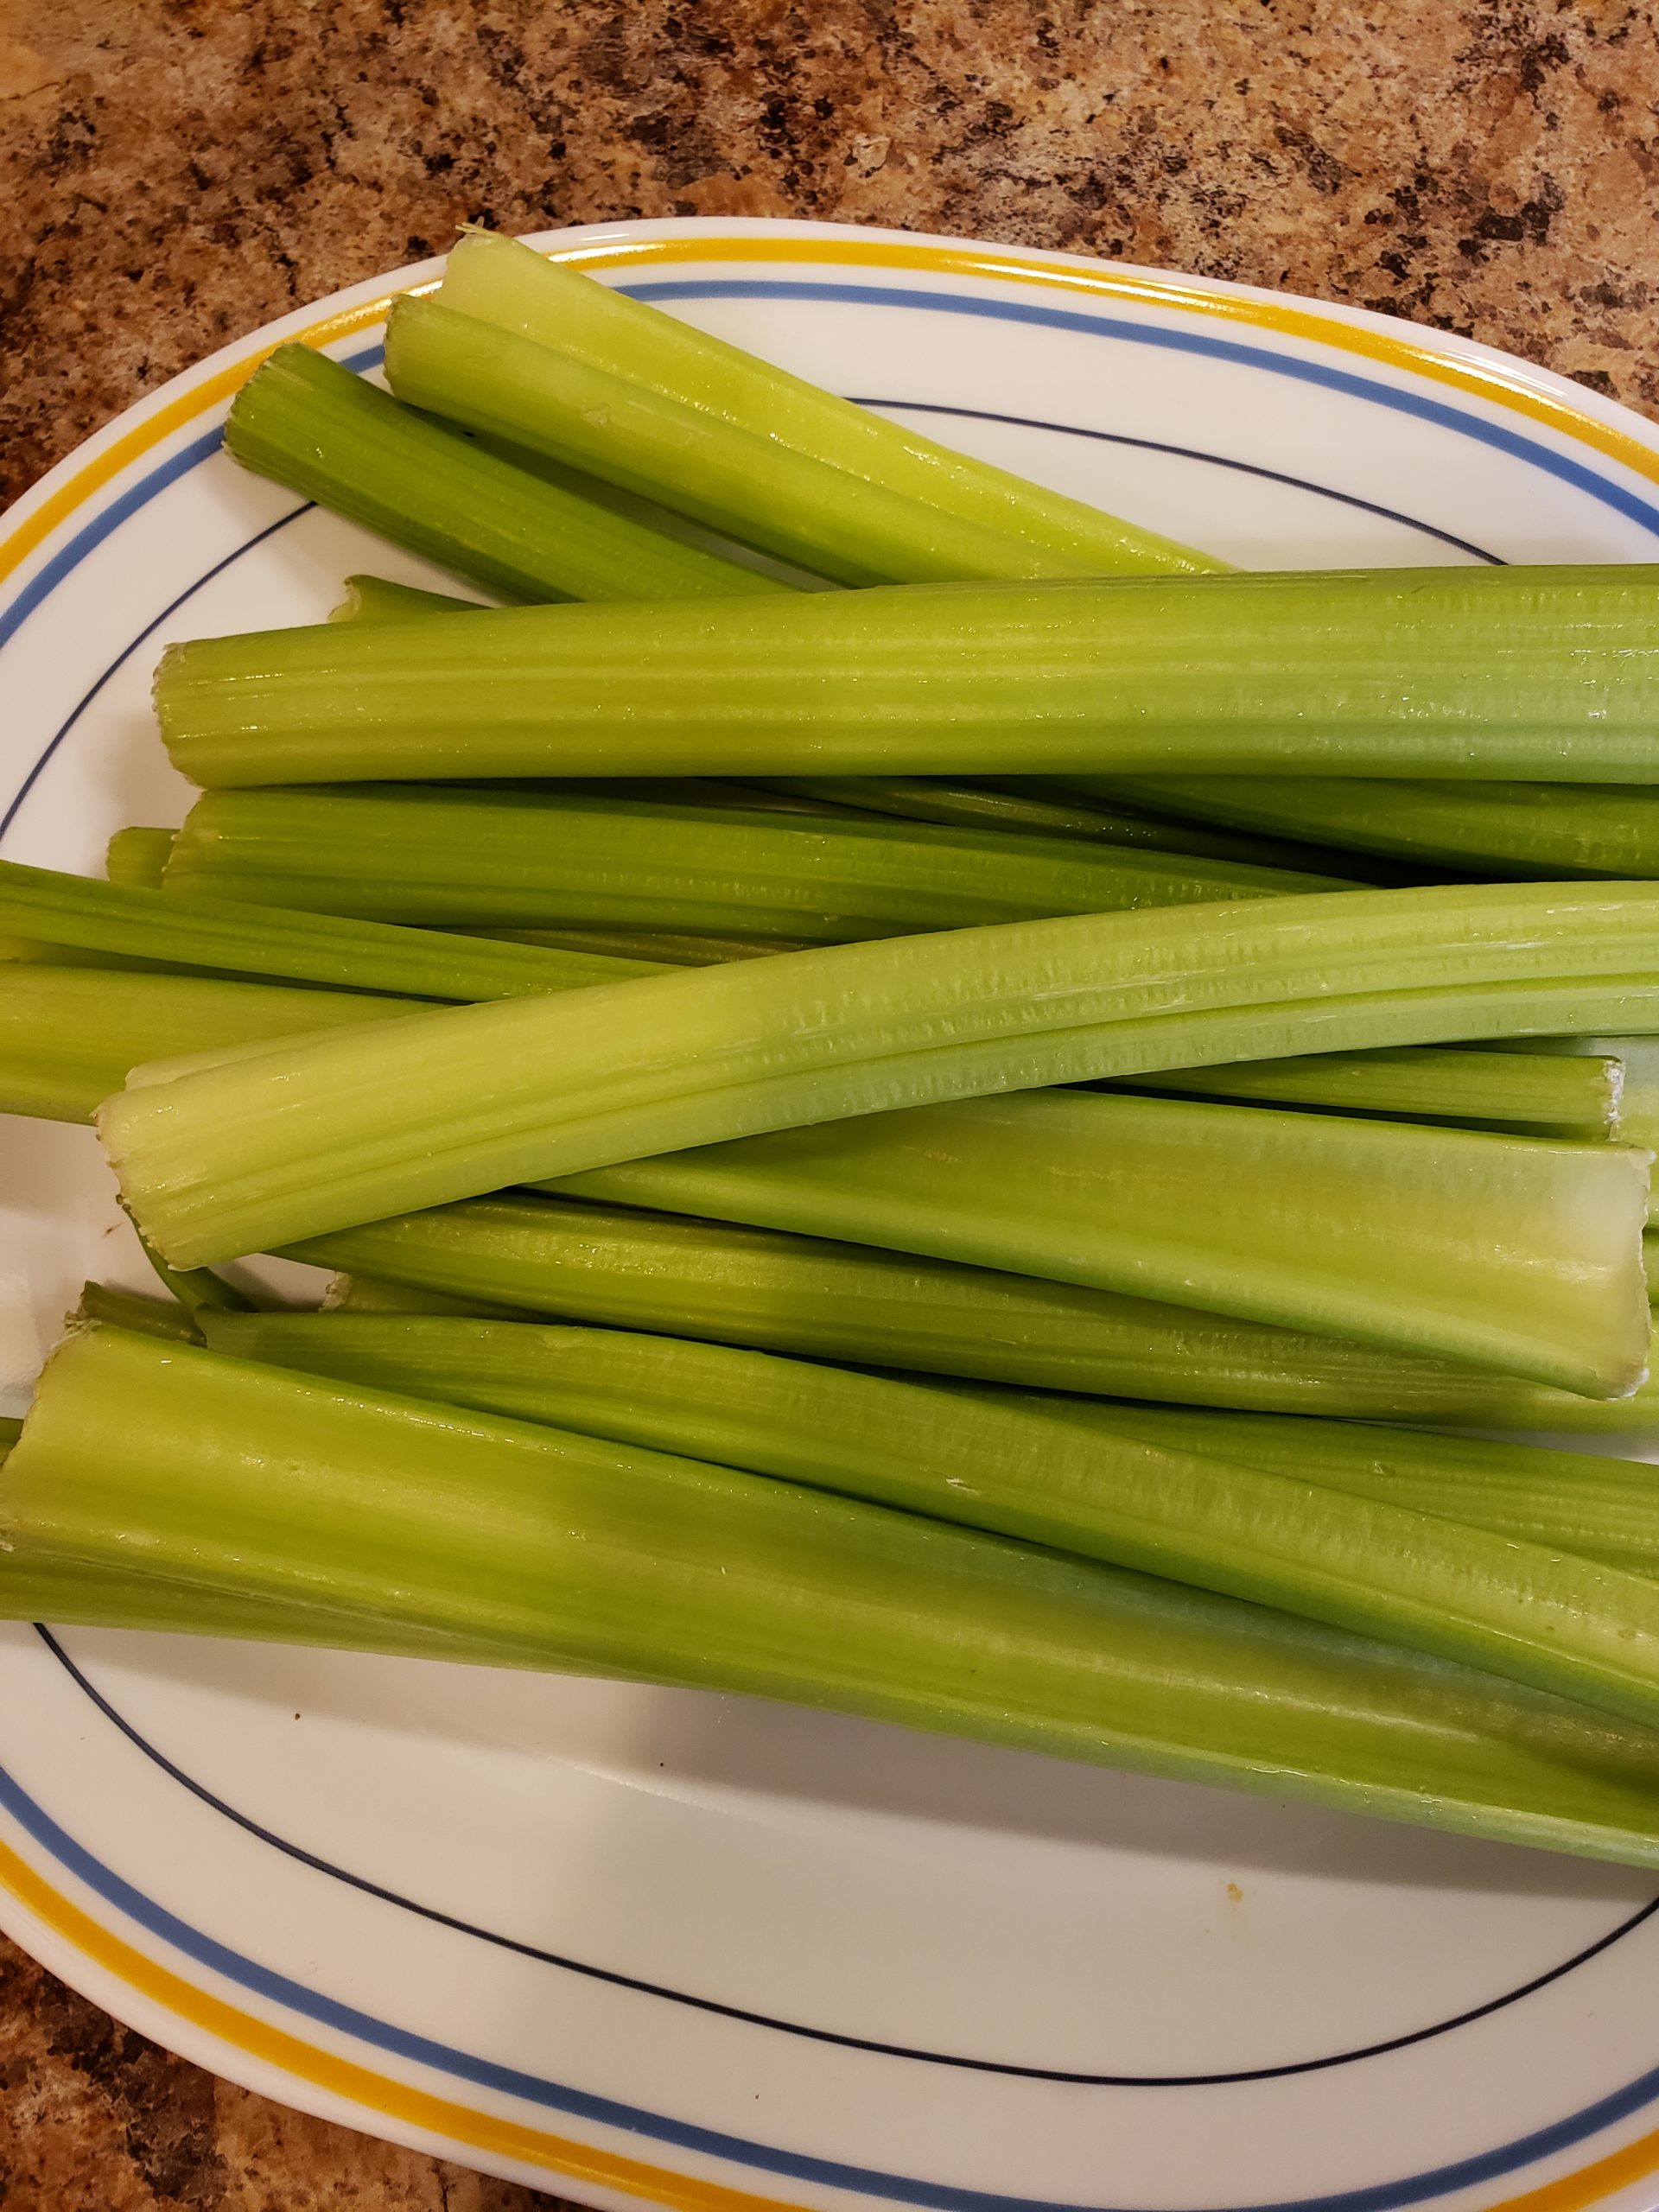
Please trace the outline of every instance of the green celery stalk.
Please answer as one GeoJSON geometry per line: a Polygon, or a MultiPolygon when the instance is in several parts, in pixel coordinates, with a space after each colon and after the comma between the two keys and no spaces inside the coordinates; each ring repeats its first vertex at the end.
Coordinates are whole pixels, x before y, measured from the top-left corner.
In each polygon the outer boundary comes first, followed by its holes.
{"type": "Polygon", "coordinates": [[[1659,893],[1644,887],[1491,887],[1329,894],[1055,919],[849,945],[691,969],[585,990],[415,1014],[366,1039],[323,1038],[111,1096],[99,1113],[100,1135],[136,1222],[173,1266],[200,1265],[450,1198],[776,1129],[1000,1091],[1234,1059],[1516,1033],[1639,1027],[1659,997],[1659,893]]]}
{"type": "Polygon", "coordinates": [[[0,1111],[69,1122],[89,1122],[99,1103],[118,1090],[135,1066],[162,1058],[321,1032],[330,1027],[378,1026],[408,1013],[413,1001],[204,977],[10,963],[0,964],[0,1111]]]}
{"type": "Polygon", "coordinates": [[[605,488],[567,472],[560,480],[519,467],[441,422],[423,415],[315,350],[296,341],[276,348],[241,389],[226,421],[225,442],[236,461],[461,575],[514,600],[665,600],[773,592],[783,588],[768,577],[619,512],[605,488]]]}
{"type": "Polygon", "coordinates": [[[137,1237],[142,1250],[160,1282],[194,1320],[210,1312],[250,1313],[257,1310],[257,1302],[232,1283],[207,1268],[182,1271],[173,1269],[141,1235],[137,1237]]]}
{"type": "Polygon", "coordinates": [[[164,1300],[88,1281],[84,1286],[75,1320],[106,1323],[137,1333],[154,1336],[165,1341],[200,1343],[202,1339],[189,1309],[175,1300],[164,1300]]]}
{"type": "Polygon", "coordinates": [[[1618,564],[961,584],[673,604],[534,607],[388,624],[327,624],[171,645],[157,671],[156,702],[173,765],[200,785],[502,777],[1076,774],[1148,777],[1189,772],[1554,780],[1626,783],[1659,777],[1651,731],[1659,715],[1659,568],[1618,564]]]}
{"type": "Polygon", "coordinates": [[[1618,1141],[1652,1148],[1659,1126],[1645,1131],[1628,1124],[1624,1113],[1624,1077],[1622,1059],[1611,1052],[1594,1057],[1431,1046],[1305,1057],[1164,1073],[1138,1079],[1142,1089],[1219,1098],[1270,1102],[1364,1114],[1473,1123],[1583,1141],[1618,1141]]]}
{"type": "MultiPolygon", "coordinates": [[[[1659,804],[1647,783],[1484,781],[1476,784],[1289,776],[1265,784],[1255,777],[1103,779],[1092,787],[1105,797],[1281,836],[1344,845],[1421,862],[1442,862],[1511,878],[1556,879],[1582,875],[1622,879],[1659,874],[1659,804]]],[[[1557,766],[1577,772],[1577,760],[1565,753],[1557,766]]]]}
{"type": "Polygon", "coordinates": [[[318,1310],[344,1313],[381,1313],[450,1315],[471,1319],[527,1319],[535,1318],[519,1309],[477,1299],[463,1298],[407,1284],[378,1281],[368,1276],[335,1275],[318,1310]]]}
{"type": "MultiPolygon", "coordinates": [[[[436,1630],[523,1662],[765,1695],[1096,1761],[1247,1786],[1591,1853],[1659,1864],[1659,1738],[1650,1730],[1498,1678],[1240,1602],[766,1478],[329,1383],[103,1329],[73,1338],[51,1361],[0,1488],[13,1564],[136,1569],[214,1595],[340,1611],[360,1643],[436,1630]]],[[[1657,1602],[1649,1586],[1584,1563],[1567,1574],[1552,1561],[1550,1575],[1637,1611],[1657,1602]]],[[[1608,1674],[1641,1678],[1648,1649],[1642,1636],[1619,1640],[1608,1674]]],[[[1571,1637],[1601,1662],[1587,1613],[1571,1637]]]]}
{"type": "Polygon", "coordinates": [[[109,841],[106,855],[106,873],[110,885],[130,888],[159,890],[175,833],[169,830],[134,825],[117,831],[109,841]]]}
{"type": "Polygon", "coordinates": [[[1224,564],[907,430],[506,240],[470,238],[453,250],[438,297],[397,302],[387,328],[386,378],[399,397],[656,499],[733,536],[849,584],[971,575],[1061,575],[1150,569],[1195,572],[1224,564]]]}
{"type": "MultiPolygon", "coordinates": [[[[1625,1141],[1659,1150],[1659,1039],[1642,1035],[1573,1036],[1528,1039],[1524,1049],[1527,1053],[1616,1061],[1620,1068],[1619,1129],[1625,1141]]],[[[1506,1058],[1514,1056],[1506,1044],[1500,1048],[1506,1058]]]]}
{"type": "Polygon", "coordinates": [[[0,931],[118,963],[131,956],[169,964],[439,1000],[474,1001],[575,988],[653,972],[661,963],[574,949],[525,948],[325,913],[296,913],[289,904],[260,906],[239,896],[233,880],[184,895],[100,881],[0,861],[0,931]]]}
{"type": "Polygon", "coordinates": [[[194,899],[205,894],[400,922],[789,936],[831,942],[1029,918],[1347,887],[1325,877],[1111,849],[1087,849],[1073,841],[829,817],[800,820],[739,809],[397,785],[208,793],[198,801],[176,841],[166,874],[166,890],[194,899]]]}
{"type": "Polygon", "coordinates": [[[368,1224],[286,1248],[286,1257],[351,1271],[341,1300],[346,1310],[394,1311],[438,1296],[445,1310],[503,1318],[537,1313],[826,1359],[1072,1392],[1340,1417],[1620,1434],[1659,1426],[1659,1381],[1622,1400],[1596,1401],[1459,1365],[1064,1284],[804,1236],[537,1197],[512,1196],[471,1201],[368,1224]]]}
{"type": "Polygon", "coordinates": [[[810,950],[810,941],[799,938],[613,930],[525,928],[493,925],[464,930],[461,934],[482,936],[497,940],[625,957],[657,967],[688,967],[767,957],[778,952],[810,950]]]}
{"type": "Polygon", "coordinates": [[[485,611],[480,603],[366,574],[356,574],[345,578],[345,596],[327,617],[332,621],[365,620],[402,620],[429,614],[485,611]]]}
{"type": "Polygon", "coordinates": [[[1597,1397],[1625,1395],[1645,1374],[1650,1321],[1640,1251],[1652,1154],[1415,1125],[1202,1103],[1053,1090],[975,1100],[775,1133],[705,1151],[629,1162],[566,1179],[554,1187],[571,1195],[908,1250],[1472,1363],[1597,1397]]]}
{"type": "Polygon", "coordinates": [[[22,1424],[20,1417],[0,1417],[0,1462],[19,1440],[22,1424]]]}

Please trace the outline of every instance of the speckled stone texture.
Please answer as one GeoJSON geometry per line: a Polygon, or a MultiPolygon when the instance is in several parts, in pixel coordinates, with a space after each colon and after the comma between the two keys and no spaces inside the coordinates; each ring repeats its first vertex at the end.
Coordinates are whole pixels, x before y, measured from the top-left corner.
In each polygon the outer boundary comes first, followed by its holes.
{"type": "MultiPolygon", "coordinates": [[[[1563,0],[0,0],[0,490],[12,494],[118,410],[221,342],[298,303],[443,247],[463,219],[509,230],[664,213],[804,215],[938,230],[1109,255],[1357,302],[1472,334],[1659,413],[1659,33],[1650,8],[1563,0]]],[[[551,2203],[286,2113],[162,2056],[0,1946],[0,2204],[6,2212],[518,2212],[551,2203]]]]}

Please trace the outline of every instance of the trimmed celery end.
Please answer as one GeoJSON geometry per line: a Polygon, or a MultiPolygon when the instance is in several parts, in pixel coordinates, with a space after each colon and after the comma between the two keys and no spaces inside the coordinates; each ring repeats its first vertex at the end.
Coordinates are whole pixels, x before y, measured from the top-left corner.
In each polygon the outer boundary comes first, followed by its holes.
{"type": "Polygon", "coordinates": [[[119,887],[156,890],[160,888],[175,833],[170,830],[133,825],[117,831],[110,839],[106,852],[106,874],[110,884],[119,887]]]}
{"type": "Polygon", "coordinates": [[[1074,841],[818,817],[799,819],[734,808],[409,785],[209,792],[198,801],[176,841],[165,877],[168,892],[194,900],[206,895],[405,923],[794,938],[829,943],[1037,917],[1345,888],[1327,877],[1112,849],[1084,849],[1074,841]]]}
{"type": "MultiPolygon", "coordinates": [[[[989,1093],[1253,1058],[1562,1029],[1564,1008],[1585,1029],[1634,1027],[1659,1001],[1659,891],[1496,886],[1232,902],[1027,923],[842,946],[656,976],[615,986],[416,1014],[366,1038],[320,1038],[108,1098],[98,1121],[135,1221],[174,1266],[205,1264],[423,1205],[752,1135],[989,1093]]],[[[1598,1370],[1625,1369],[1622,1345],[1598,1370]]]]}
{"type": "Polygon", "coordinates": [[[391,621],[442,613],[456,613],[485,611],[480,603],[366,574],[356,574],[345,578],[345,597],[329,613],[330,621],[391,621]]]}
{"type": "Polygon", "coordinates": [[[166,1341],[200,1344],[202,1340],[189,1308],[175,1300],[164,1300],[89,1281],[84,1285],[75,1320],[103,1323],[166,1341]]]}
{"type": "Polygon", "coordinates": [[[1619,1433],[1659,1426],[1659,1382],[1620,1401],[1597,1401],[1458,1365],[1077,1287],[801,1236],[516,1195],[478,1200],[376,1223],[288,1248],[286,1257],[351,1270],[346,1310],[433,1310],[420,1301],[440,1297],[447,1312],[558,1317],[842,1362],[1071,1392],[1333,1417],[1619,1433]]]}
{"type": "Polygon", "coordinates": [[[237,461],[437,564],[510,598],[531,601],[693,598],[772,591],[780,588],[753,571],[619,513],[600,486],[586,493],[577,478],[559,481],[515,466],[474,440],[418,412],[304,344],[291,343],[276,349],[242,388],[226,422],[226,445],[237,461]]]}
{"type": "Polygon", "coordinates": [[[764,1695],[1108,1764],[1240,1785],[1618,1859],[1659,1865],[1659,1735],[1499,1678],[1234,1600],[776,1480],[326,1382],[103,1330],[74,1338],[54,1356],[0,1484],[0,1522],[14,1548],[6,1566],[118,1567],[223,1599],[332,1610],[353,1624],[340,1641],[407,1649],[410,1635],[457,1636],[511,1663],[529,1663],[764,1695]]]}
{"type": "Polygon", "coordinates": [[[1567,760],[1578,782],[1625,784],[1659,778],[1659,568],[1615,564],[963,584],[676,604],[534,607],[390,624],[330,624],[169,646],[155,687],[162,734],[175,766],[203,785],[491,777],[886,775],[1343,775],[1357,777],[1557,779],[1567,760]]]}

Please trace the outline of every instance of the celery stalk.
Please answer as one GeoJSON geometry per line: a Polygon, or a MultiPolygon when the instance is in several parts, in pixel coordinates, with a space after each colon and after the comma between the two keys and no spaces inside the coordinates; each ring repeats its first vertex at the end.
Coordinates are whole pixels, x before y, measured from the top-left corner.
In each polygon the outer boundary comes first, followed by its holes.
{"type": "Polygon", "coordinates": [[[520,1309],[481,1300],[459,1297],[406,1284],[378,1281],[371,1277],[335,1275],[319,1310],[343,1313],[381,1313],[435,1314],[476,1319],[527,1319],[535,1318],[520,1309]]]}
{"type": "Polygon", "coordinates": [[[158,1058],[320,1032],[332,1026],[384,1025],[407,1012],[413,1002],[355,993],[302,989],[205,977],[10,963],[0,964],[0,1111],[71,1122],[88,1122],[100,1102],[119,1090],[131,1069],[158,1058]]]}
{"type": "Polygon", "coordinates": [[[789,936],[831,942],[1035,917],[1345,888],[1332,878],[1028,837],[872,820],[786,817],[741,809],[397,785],[307,790],[210,791],[197,803],[175,842],[164,880],[169,893],[225,897],[400,922],[789,936]]]}
{"type": "Polygon", "coordinates": [[[453,1198],[772,1130],[991,1092],[1242,1058],[1563,1029],[1634,1029],[1659,999],[1659,893],[1648,887],[1489,887],[1331,894],[1057,919],[827,948],[532,998],[417,1013],[367,1039],[322,1038],[107,1099],[99,1118],[104,1143],[137,1224],[174,1266],[200,1265],[453,1198]]]}
{"type": "MultiPolygon", "coordinates": [[[[1659,1863],[1658,1737],[1647,1729],[1497,1678],[1230,1599],[781,1482],[460,1411],[362,1393],[201,1352],[93,1330],[58,1351],[0,1483],[0,1510],[16,1563],[137,1568],[217,1596],[326,1607],[347,1616],[356,1642],[437,1630],[521,1662],[766,1695],[1084,1758],[1257,1788],[1615,1858],[1659,1863]]],[[[1608,1671],[1643,1674],[1646,1643],[1624,1641],[1608,1671]]],[[[1585,1565],[1599,1594],[1628,1586],[1653,1603],[1648,1586],[1585,1565]]],[[[1587,1617],[1572,1633],[1588,1649],[1594,1636],[1587,1617]]]]}
{"type": "Polygon", "coordinates": [[[656,967],[690,967],[766,957],[779,952],[810,949],[810,941],[799,938],[639,931],[521,927],[493,925],[466,929],[460,933],[503,941],[623,957],[656,967]]]}
{"type": "Polygon", "coordinates": [[[1659,715],[1659,568],[1608,565],[1252,575],[891,588],[680,604],[536,607],[387,624],[330,624],[174,645],[162,658],[155,691],[163,737],[175,766],[200,785],[495,777],[945,773],[1153,776],[1192,771],[1555,780],[1626,783],[1659,777],[1651,731],[1659,715]]]}
{"type": "Polygon", "coordinates": [[[1365,1114],[1474,1123],[1584,1141],[1616,1140],[1651,1148],[1659,1127],[1637,1128],[1624,1118],[1624,1066],[1618,1055],[1579,1056],[1430,1046],[1243,1063],[1228,1067],[1175,1071],[1138,1078],[1141,1089],[1222,1098],[1270,1102],[1365,1114]]]}
{"type": "Polygon", "coordinates": [[[288,1247],[286,1257],[352,1271],[342,1300],[347,1310],[408,1310],[397,1301],[444,1299],[444,1311],[507,1317],[537,1313],[827,1359],[1067,1391],[1330,1416],[1613,1433],[1659,1426],[1659,1382],[1624,1400],[1596,1401],[1458,1365],[1072,1286],[793,1235],[531,1197],[499,1197],[392,1218],[288,1247]]]}
{"type": "MultiPolygon", "coordinates": [[[[1645,1510],[1627,1474],[1605,1523],[1590,1503],[1575,1522],[1549,1499],[1580,1472],[1574,1455],[1433,1439],[1474,1481],[1418,1479],[1429,1501],[1407,1500],[1351,1446],[1344,1459],[1336,1423],[1276,1424],[1310,1432],[1249,1451],[1249,1416],[1147,1415],[1085,1405],[1059,1417],[1020,1394],[955,1390],[725,1347],[607,1331],[441,1318],[283,1314],[205,1316],[208,1347],[235,1357],[747,1469],[1250,1599],[1594,1700],[1598,1690],[1559,1675],[1534,1646],[1563,1649],[1545,1593],[1560,1561],[1562,1523],[1614,1539],[1630,1523],[1647,1559],[1659,1558],[1659,1505],[1649,1481],[1645,1510]],[[1524,1535],[1481,1476],[1499,1473],[1548,1531],[1541,1544],[1524,1535]],[[1465,1489],[1487,1510],[1484,1524],[1457,1513],[1465,1489]]],[[[1618,1559],[1612,1580],[1567,1579],[1586,1604],[1659,1622],[1659,1589],[1637,1604],[1618,1559]]]]}
{"type": "Polygon", "coordinates": [[[273,352],[242,388],[226,422],[226,445],[238,461],[440,565],[515,600],[658,600],[766,593],[782,588],[769,577],[619,513],[602,486],[520,468],[453,428],[417,412],[310,347],[292,342],[273,352]]]}
{"type": "Polygon", "coordinates": [[[76,1320],[106,1323],[137,1333],[154,1336],[165,1341],[200,1343],[202,1339],[188,1310],[175,1300],[165,1300],[90,1281],[84,1284],[76,1320]]]}
{"type": "Polygon", "coordinates": [[[480,603],[366,574],[356,574],[345,578],[345,596],[327,617],[331,621],[401,620],[438,613],[463,613],[484,611],[480,603]]]}
{"type": "Polygon", "coordinates": [[[175,833],[169,830],[132,825],[117,831],[109,841],[106,855],[106,874],[111,886],[159,890],[175,833]]]}
{"type": "MultiPolygon", "coordinates": [[[[1573,1036],[1527,1039],[1526,1054],[1615,1060],[1621,1070],[1618,1108],[1619,1128],[1625,1141],[1659,1150],[1659,1039],[1643,1035],[1573,1036]]],[[[1500,1048],[1503,1058],[1515,1057],[1508,1045],[1500,1048]]]]}
{"type": "Polygon", "coordinates": [[[1223,563],[938,444],[539,257],[509,240],[465,239],[452,251],[438,298],[398,300],[388,323],[386,369],[393,391],[418,404],[652,496],[711,526],[849,583],[974,575],[1062,575],[1147,569],[1192,572],[1223,563]]]}
{"type": "Polygon", "coordinates": [[[72,948],[118,965],[133,957],[153,963],[441,1000],[481,1000],[580,987],[650,973],[664,963],[574,948],[531,950],[454,935],[257,904],[210,888],[205,895],[164,895],[160,889],[134,888],[0,861],[0,930],[50,946],[72,948]]]}

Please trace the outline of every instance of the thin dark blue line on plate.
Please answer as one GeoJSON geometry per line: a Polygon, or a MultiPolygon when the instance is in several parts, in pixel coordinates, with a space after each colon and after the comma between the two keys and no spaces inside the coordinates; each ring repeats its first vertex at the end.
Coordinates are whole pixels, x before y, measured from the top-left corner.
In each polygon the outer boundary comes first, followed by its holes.
{"type": "MultiPolygon", "coordinates": [[[[766,2172],[938,2212],[1131,2212],[1131,2208],[1082,2206],[954,2187],[791,2152],[661,2115],[490,2061],[375,2018],[261,1965],[188,1924],[137,1889],[63,1830],[4,1769],[0,1767],[0,1808],[77,1880],[149,1933],[212,1972],[279,2006],[380,2050],[507,2097],[766,2172]]],[[[1659,2067],[1598,2102],[1506,2146],[1395,2183],[1322,2196],[1234,2208],[1194,2208],[1192,2212],[1389,2212],[1501,2176],[1570,2146],[1640,2109],[1659,2093],[1659,2067]]]]}
{"type": "Polygon", "coordinates": [[[1549,1985],[1602,1953],[1659,1911],[1659,1897],[1570,1958],[1516,1988],[1455,2017],[1376,2044],[1311,2060],[1257,2069],[1172,2075],[1121,2075],[1024,2065],[901,2045],[815,2027],[687,1993],[540,1948],[429,1907],[312,1853],[235,1809],[152,1744],[93,1684],[48,1627],[36,1624],[38,1634],[82,1694],[133,1746],[192,1796],[234,1825],[284,1855],[365,1894],[432,1923],[545,1965],[689,2008],[804,2039],[903,2060],[958,2069],[1087,2087],[1135,2088],[1216,2087],[1326,2070],[1422,2043],[1495,2013],[1549,1985]]]}

